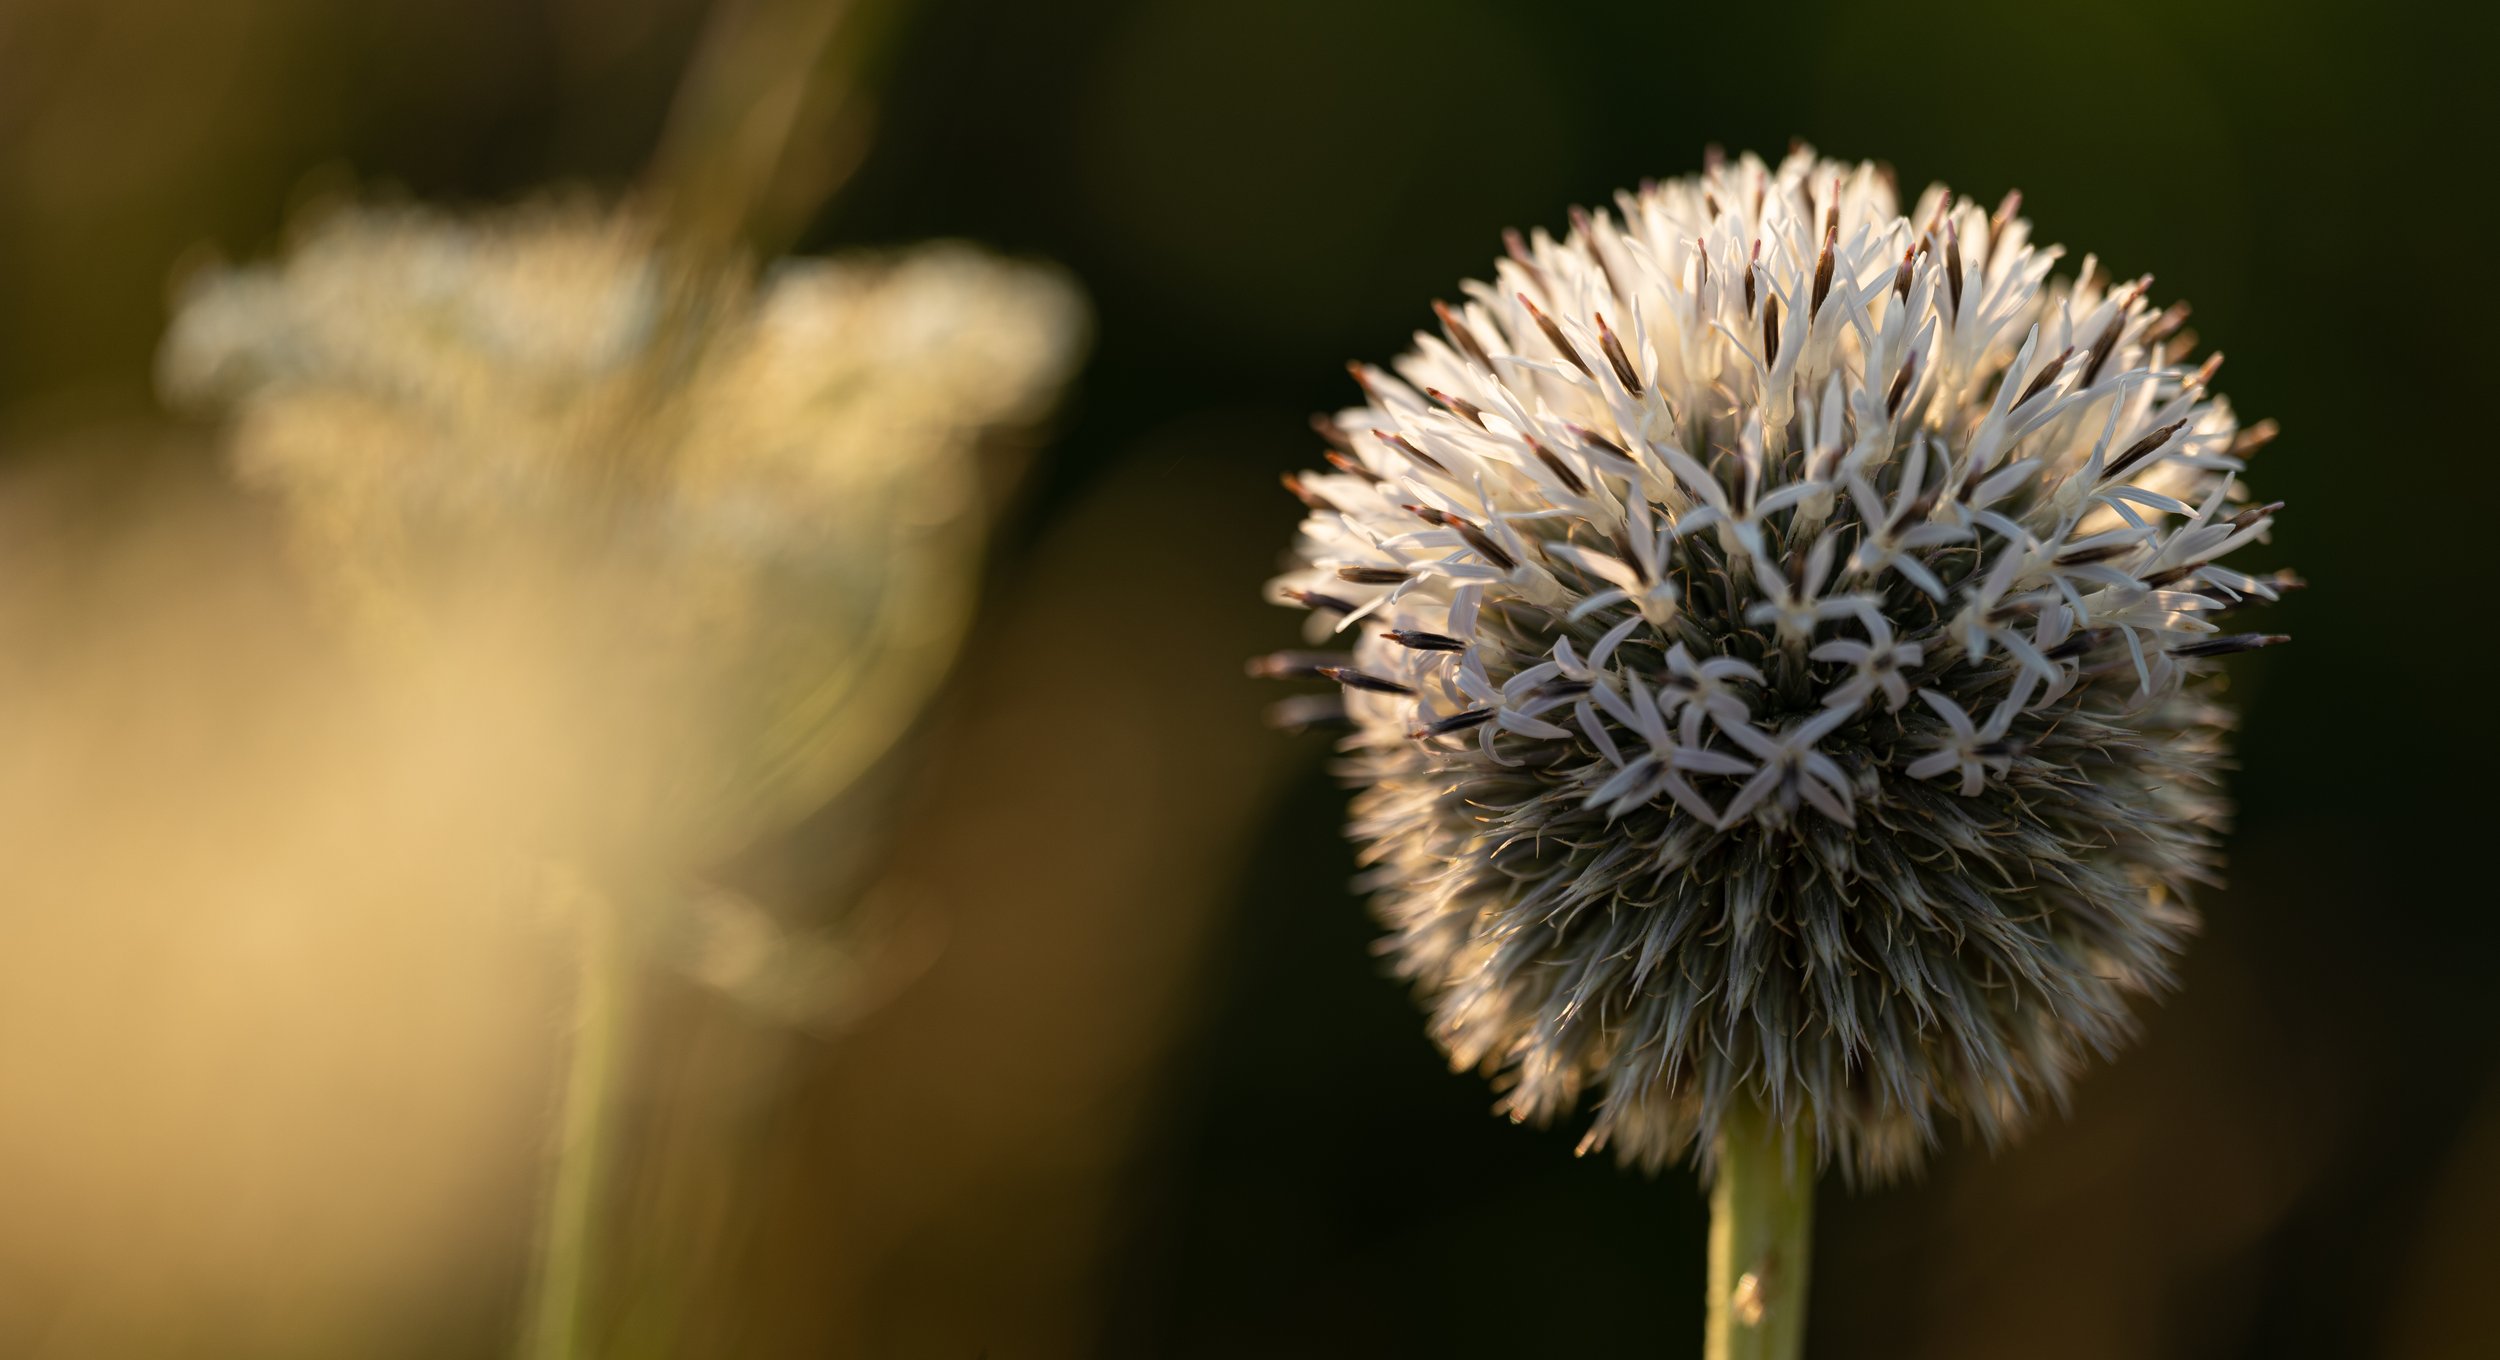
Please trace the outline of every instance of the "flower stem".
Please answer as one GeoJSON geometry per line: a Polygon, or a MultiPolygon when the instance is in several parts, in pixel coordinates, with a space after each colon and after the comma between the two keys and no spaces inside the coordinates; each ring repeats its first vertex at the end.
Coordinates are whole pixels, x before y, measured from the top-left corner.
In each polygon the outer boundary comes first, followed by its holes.
{"type": "Polygon", "coordinates": [[[601,893],[577,890],[565,893],[576,930],[576,971],[571,1032],[565,1060],[564,1083],[547,1187],[541,1203],[536,1266],[527,1325],[520,1352],[526,1360],[571,1360],[587,1354],[588,1303],[597,1265],[598,1220],[624,1036],[627,958],[614,903],[601,893]]]}
{"type": "Polygon", "coordinates": [[[1728,1112],[1719,1137],[1712,1195],[1705,1360],[1794,1360],[1802,1354],[1810,1263],[1813,1173],[1800,1139],[1783,1136],[1750,1104],[1740,1104],[1728,1112]]]}
{"type": "Polygon", "coordinates": [[[767,258],[784,252],[814,209],[832,194],[866,154],[878,77],[888,65],[909,0],[721,0],[680,84],[660,143],[648,168],[645,189],[666,213],[679,244],[704,254],[754,246],[767,258]]]}

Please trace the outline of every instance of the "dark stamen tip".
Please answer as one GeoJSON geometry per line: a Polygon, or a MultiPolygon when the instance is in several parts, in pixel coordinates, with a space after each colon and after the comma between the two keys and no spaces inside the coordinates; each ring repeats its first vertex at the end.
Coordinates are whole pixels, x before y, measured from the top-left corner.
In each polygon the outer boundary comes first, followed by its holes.
{"type": "Polygon", "coordinates": [[[1412,695],[1412,688],[1400,682],[1345,666],[1329,666],[1319,668],[1318,673],[1321,677],[1337,682],[1349,688],[1394,695],[1412,695]]]}
{"type": "Polygon", "coordinates": [[[2107,637],[2106,632],[2101,630],[2088,630],[2073,635],[2056,645],[2046,650],[2043,654],[2048,660],[2061,661],[2078,657],[2091,650],[2107,637]]]}
{"type": "Polygon", "coordinates": [[[2018,408],[2026,404],[2050,385],[2062,372],[2075,351],[2071,344],[2040,370],[2025,387],[2013,405],[2018,408]]]}
{"type": "Polygon", "coordinates": [[[2023,196],[2019,189],[2011,189],[2006,195],[1990,218],[1988,243],[1992,253],[2006,226],[2013,220],[2021,205],[2023,196]]]}
{"type": "Polygon", "coordinates": [[[1495,717],[1495,711],[1488,707],[1461,712],[1414,729],[1412,735],[1419,740],[1447,735],[1479,726],[1495,717]]]}
{"type": "Polygon", "coordinates": [[[2160,428],[2145,436],[2129,448],[2111,463],[2104,475],[2104,480],[2114,479],[2124,474],[2163,446],[2189,422],[2185,418],[2160,428]]]}
{"type": "Polygon", "coordinates": [[[1637,397],[1643,394],[1644,387],[1619,339],[1611,329],[1602,313],[1596,313],[1595,320],[1600,338],[1601,349],[1618,379],[1632,396],[1637,397]]]}
{"type": "Polygon", "coordinates": [[[1531,439],[1529,443],[1533,454],[1550,471],[1575,495],[1586,495],[1588,490],[1587,482],[1552,450],[1537,440],[1531,439]]]}
{"type": "Polygon", "coordinates": [[[2271,503],[2242,510],[2229,521],[2234,529],[2246,529],[2261,520],[2282,511],[2285,507],[2285,502],[2277,501],[2271,503]]]}
{"type": "Polygon", "coordinates": [[[2087,386],[2096,380],[2105,364],[2115,351],[2129,318],[2132,301],[2123,301],[2116,307],[2110,320],[2089,351],[2090,357],[2083,374],[2083,383],[2087,386]]]}
{"type": "Polygon", "coordinates": [[[2117,542],[2081,549],[2070,549],[2059,552],[2055,559],[2060,564],[2070,566],[2080,566],[2112,560],[2136,551],[2141,545],[2133,542],[2117,542]]]}
{"type": "Polygon", "coordinates": [[[1481,408],[1461,398],[1456,397],[1437,388],[1427,387],[1425,391],[1428,397],[1445,408],[1475,424],[1480,428],[1484,427],[1481,408]]]}
{"type": "Polygon", "coordinates": [[[1888,392],[1885,406],[1887,418],[1897,417],[1908,392],[1913,384],[1920,355],[1914,351],[1904,362],[1888,392]]]}
{"type": "Polygon", "coordinates": [[[2171,648],[2169,652],[2173,657],[2192,658],[2216,657],[2255,650],[2289,641],[2289,634],[2258,634],[2250,633],[2227,635],[2171,648]]]}
{"type": "Polygon", "coordinates": [[[1489,373],[1494,371],[1493,361],[1470,328],[1465,325],[1454,309],[1443,301],[1435,300],[1431,305],[1450,343],[1469,359],[1489,373]]]}
{"type": "Polygon", "coordinates": [[[1601,450],[1616,459],[1628,463],[1633,461],[1627,450],[1621,445],[1599,433],[1578,424],[1566,423],[1565,429],[1573,438],[1584,446],[1601,450]]]}
{"type": "Polygon", "coordinates": [[[1351,452],[1352,446],[1342,427],[1331,417],[1325,414],[1314,413],[1310,418],[1310,426],[1322,439],[1328,447],[1345,452],[1351,452]]]}
{"type": "Polygon", "coordinates": [[[1837,206],[1833,207],[1827,220],[1826,229],[1819,255],[1809,309],[1809,323],[1820,311],[1829,293],[1834,273],[1837,236],[1837,206]]]}
{"type": "Polygon", "coordinates": [[[1517,560],[1489,536],[1481,527],[1457,516],[1447,516],[1449,526],[1455,528],[1472,549],[1500,570],[1507,572],[1517,568],[1517,560]]]}
{"type": "Polygon", "coordinates": [[[1515,298],[1529,313],[1533,321],[1549,342],[1569,363],[1587,377],[1594,378],[1594,373],[1570,343],[1556,323],[1541,310],[1523,293],[1515,293],[1515,298]]]}
{"type": "Polygon", "coordinates": [[[2279,425],[2269,417],[2243,428],[2235,436],[2229,451],[2232,457],[2244,457],[2261,449],[2272,442],[2280,433],[2279,425]]]}
{"type": "Polygon", "coordinates": [[[1954,317],[1958,322],[1964,291],[1964,273],[1958,238],[1958,226],[1949,216],[1946,222],[1946,249],[1947,275],[1954,317]]]}
{"type": "Polygon", "coordinates": [[[1409,573],[1405,569],[1364,566],[1343,566],[1336,571],[1339,579],[1358,584],[1385,585],[1401,583],[1409,579],[1409,573]]]}
{"type": "Polygon", "coordinates": [[[2158,344],[2179,332],[2192,311],[2187,301],[2181,300],[2172,304],[2149,325],[2143,336],[2144,342],[2149,345],[2158,344]]]}
{"type": "Polygon", "coordinates": [[[1340,471],[1376,485],[1386,480],[1350,455],[1332,450],[1326,454],[1326,462],[1340,471]]]}
{"type": "Polygon", "coordinates": [[[1392,432],[1376,429],[1370,432],[1383,444],[1397,451],[1418,464],[1444,474],[1450,474],[1447,466],[1422,450],[1405,436],[1392,432]]]}
{"type": "Polygon", "coordinates": [[[1308,507],[1317,510],[1337,510],[1335,504],[1319,493],[1309,487],[1298,473],[1287,472],[1281,475],[1280,482],[1285,489],[1308,507]]]}

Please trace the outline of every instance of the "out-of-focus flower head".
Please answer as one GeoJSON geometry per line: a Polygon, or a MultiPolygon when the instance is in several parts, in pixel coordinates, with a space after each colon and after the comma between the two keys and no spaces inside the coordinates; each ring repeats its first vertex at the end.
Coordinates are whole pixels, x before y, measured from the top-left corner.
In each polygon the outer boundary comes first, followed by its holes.
{"type": "Polygon", "coordinates": [[[1070,373],[1087,329],[1083,302],[1061,274],[954,244],[777,265],[762,277],[682,266],[643,220],[582,205],[540,204],[471,219],[406,206],[341,210],[311,225],[276,264],[209,271],[188,283],[160,364],[170,394],[232,412],[234,454],[244,476],[281,497],[314,565],[401,662],[490,672],[525,696],[512,776],[546,796],[551,833],[571,851],[700,860],[735,848],[808,809],[860,772],[908,723],[955,648],[969,607],[1000,442],[1041,418],[1070,373]]]}
{"type": "Polygon", "coordinates": [[[2050,279],[2061,251],[2036,247],[2012,197],[1994,211],[1932,188],[1904,216],[1888,172],[1798,152],[1774,168],[1750,157],[1618,198],[1614,213],[1577,214],[1565,238],[1511,236],[1508,258],[1389,371],[1356,366],[1367,403],[1321,423],[1331,468],[1286,479],[1308,508],[1293,567],[1273,588],[1352,651],[1283,654],[1254,669],[1335,682],[1343,696],[1292,701],[1290,718],[1347,720],[1355,823],[1392,956],[1434,1006],[1433,1032],[1457,1065],[1495,1073],[1509,1114],[1539,1121],[1596,1098],[1589,1144],[1653,1167],[1712,1136],[1736,1100],[1863,1173],[1911,1166],[1950,1118],[1994,1140],[2131,1032],[2130,999],[2165,989],[2194,919],[2187,897],[2216,871],[2225,713],[2215,703],[2216,658],[2277,640],[2223,622],[2288,583],[2222,564],[2268,530],[2276,506],[2249,504],[2238,477],[2272,426],[2240,426],[2170,309],[2085,260],[2077,282],[2050,279]]]}

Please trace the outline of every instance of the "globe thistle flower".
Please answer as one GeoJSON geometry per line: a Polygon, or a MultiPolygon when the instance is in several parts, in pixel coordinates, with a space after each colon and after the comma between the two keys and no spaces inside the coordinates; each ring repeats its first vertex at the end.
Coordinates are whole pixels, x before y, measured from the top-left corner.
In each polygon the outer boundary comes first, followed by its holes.
{"type": "Polygon", "coordinates": [[[1341,696],[1292,701],[1288,721],[1342,720],[1364,872],[1397,972],[1416,983],[1452,1065],[1493,1075],[1503,1113],[1538,1122],[1593,1104],[1585,1144],[1653,1169],[1746,1118],[1862,1176],[1914,1167],[1948,1120],[1998,1141],[2131,1033],[2130,1002],[2165,990],[2217,868],[2228,713],[2217,703],[2217,659],[2280,640],[2230,622],[2291,583],[2224,563],[2266,533],[2279,506],[2251,502],[2240,473],[2273,426],[2242,426],[2212,384],[2220,356],[2191,363],[2185,305],[2154,306],[2148,278],[2115,280],[2090,257],[2066,280],[2009,197],[1993,211],[1934,187],[1903,212],[1888,170],[1798,152],[1772,167],[1751,156],[1617,197],[1614,212],[1574,213],[1567,235],[1507,236],[1508,254],[1389,369],[1354,365],[1364,404],[1318,422],[1329,466],[1285,479],[1308,508],[1291,568],[1271,588],[1348,650],[1271,656],[1255,670],[1334,682],[1341,696]]]}

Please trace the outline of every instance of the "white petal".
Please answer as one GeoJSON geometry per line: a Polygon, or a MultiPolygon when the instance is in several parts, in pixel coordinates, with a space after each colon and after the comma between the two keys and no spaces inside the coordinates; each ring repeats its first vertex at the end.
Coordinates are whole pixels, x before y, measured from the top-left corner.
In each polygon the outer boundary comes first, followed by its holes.
{"type": "Polygon", "coordinates": [[[1904,767],[1904,773],[1912,779],[1927,779],[1953,769],[1959,764],[1960,758],[1957,752],[1950,750],[1942,750],[1918,758],[1904,767]]]}

